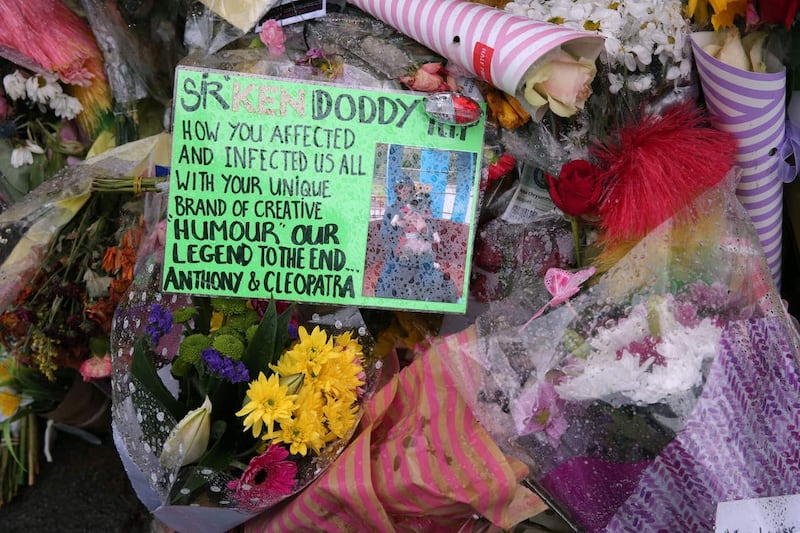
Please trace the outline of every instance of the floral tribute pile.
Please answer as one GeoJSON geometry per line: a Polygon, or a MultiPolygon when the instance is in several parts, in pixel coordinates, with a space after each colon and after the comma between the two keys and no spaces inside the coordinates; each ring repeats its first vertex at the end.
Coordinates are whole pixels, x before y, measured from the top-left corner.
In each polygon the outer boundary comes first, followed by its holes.
{"type": "MultiPolygon", "coordinates": [[[[34,479],[38,466],[37,417],[53,418],[81,384],[107,402],[79,414],[107,423],[109,395],[115,443],[140,500],[165,524],[180,531],[225,531],[251,519],[251,529],[286,524],[313,529],[301,515],[309,505],[327,509],[326,524],[378,524],[381,530],[476,524],[485,519],[509,528],[538,503],[520,483],[523,478],[575,527],[589,531],[710,530],[720,501],[800,492],[796,447],[800,389],[797,331],[780,300],[782,190],[797,173],[797,127],[785,113],[798,61],[787,44],[797,25],[798,1],[591,0],[354,0],[313,19],[290,23],[284,17],[302,2],[229,2],[167,3],[145,14],[128,3],[83,1],[81,14],[60,0],[0,0],[9,29],[0,40],[0,505],[34,479]],[[168,175],[170,135],[128,144],[139,132],[163,130],[174,69],[181,57],[186,65],[415,93],[488,115],[468,315],[444,318],[343,308],[333,311],[273,302],[166,294],[159,287],[167,192],[156,176],[168,175]],[[408,355],[404,373],[385,375],[382,358],[399,347],[408,355]],[[490,475],[491,508],[477,508],[479,478],[490,475]],[[440,393],[461,421],[435,411],[440,393]]],[[[454,109],[451,125],[467,124],[454,109]]]]}

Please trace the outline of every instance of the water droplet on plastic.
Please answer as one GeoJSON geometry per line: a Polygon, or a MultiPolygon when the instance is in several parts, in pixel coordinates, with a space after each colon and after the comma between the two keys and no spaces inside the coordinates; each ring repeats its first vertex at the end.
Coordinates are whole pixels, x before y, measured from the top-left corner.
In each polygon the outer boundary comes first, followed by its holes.
{"type": "Polygon", "coordinates": [[[165,417],[163,412],[160,412],[160,411],[156,413],[156,418],[159,422],[163,422],[165,417]]]}
{"type": "Polygon", "coordinates": [[[213,485],[210,487],[210,491],[216,493],[217,493],[221,492],[221,488],[217,486],[213,485]]]}
{"type": "Polygon", "coordinates": [[[206,468],[205,468],[201,470],[201,474],[207,476],[212,474],[213,472],[213,470],[206,468]]]}
{"type": "Polygon", "coordinates": [[[359,336],[365,336],[366,334],[366,328],[363,326],[359,328],[358,331],[359,336]]]}
{"type": "Polygon", "coordinates": [[[336,320],[334,324],[334,327],[337,329],[341,329],[342,327],[342,323],[340,320],[336,320]]]}
{"type": "Polygon", "coordinates": [[[382,361],[377,361],[374,366],[377,370],[378,369],[382,368],[383,364],[382,361]]]}

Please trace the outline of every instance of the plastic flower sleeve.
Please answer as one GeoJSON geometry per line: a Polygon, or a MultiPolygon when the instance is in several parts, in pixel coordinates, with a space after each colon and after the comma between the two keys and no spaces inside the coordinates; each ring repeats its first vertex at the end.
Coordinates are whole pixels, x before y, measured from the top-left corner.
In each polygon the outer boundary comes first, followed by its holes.
{"type": "MultiPolygon", "coordinates": [[[[221,531],[234,527],[300,491],[327,469],[347,445],[361,415],[361,403],[372,395],[380,374],[380,364],[371,358],[372,341],[357,312],[338,317],[329,324],[319,317],[324,329],[300,330],[313,343],[321,335],[338,353],[357,342],[364,355],[363,364],[351,370],[353,378],[359,370],[359,402],[348,415],[352,423],[340,433],[328,437],[317,453],[305,453],[280,442],[258,439],[242,421],[247,406],[254,403],[254,383],[268,380],[251,372],[247,380],[209,394],[209,404],[200,398],[190,410],[186,400],[195,392],[185,388],[178,367],[189,352],[187,340],[204,320],[202,303],[208,298],[161,293],[158,252],[145,261],[124,302],[118,307],[112,332],[112,412],[115,443],[138,496],[161,522],[179,531],[221,531]],[[187,323],[172,323],[192,305],[198,313],[187,323]],[[142,351],[142,339],[153,337],[154,349],[142,351]],[[205,451],[197,454],[198,441],[205,451]],[[205,425],[210,414],[210,430],[205,425]]],[[[290,326],[289,314],[279,314],[272,334],[249,333],[256,358],[278,329],[290,326]]],[[[270,316],[272,306],[256,304],[246,308],[246,300],[219,299],[223,304],[247,309],[244,314],[270,316]]],[[[219,351],[213,363],[204,349],[202,357],[209,363],[200,376],[208,378],[223,367],[219,351]]],[[[305,380],[294,377],[280,384],[286,394],[295,395],[305,380]]],[[[290,432],[289,419],[278,417],[275,428],[290,432]]],[[[326,385],[340,392],[342,384],[329,378],[326,385]]],[[[207,345],[226,353],[222,342],[207,345]]],[[[225,337],[230,346],[231,333],[220,333],[216,340],[225,337]]],[[[232,328],[235,317],[224,326],[216,325],[211,328],[232,328]]],[[[270,374],[269,383],[278,382],[278,373],[270,374]]],[[[258,371],[271,373],[266,364],[258,371]]],[[[248,350],[240,361],[248,360],[248,350]]],[[[304,432],[298,420],[296,428],[304,432]]],[[[346,367],[335,372],[348,372],[346,367]]]]}
{"type": "Polygon", "coordinates": [[[520,458],[531,467],[531,479],[586,531],[681,530],[713,530],[716,505],[723,501],[798,493],[800,489],[800,466],[792,458],[800,406],[800,373],[798,369],[798,336],[781,303],[753,228],[728,183],[706,191],[673,217],[650,232],[604,274],[597,276],[575,299],[551,309],[521,329],[543,297],[510,298],[496,304],[473,328],[445,339],[452,354],[445,363],[460,377],[455,381],[481,423],[505,452],[520,458]]]}

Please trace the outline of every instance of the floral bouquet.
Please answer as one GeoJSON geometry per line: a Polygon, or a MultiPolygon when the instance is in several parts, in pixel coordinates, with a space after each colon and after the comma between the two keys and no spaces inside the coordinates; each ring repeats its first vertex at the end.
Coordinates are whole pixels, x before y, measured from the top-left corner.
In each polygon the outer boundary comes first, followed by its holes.
{"type": "MultiPolygon", "coordinates": [[[[733,192],[740,172],[732,166],[735,144],[727,134],[703,124],[696,112],[683,106],[620,131],[616,143],[598,149],[599,166],[577,161],[587,178],[593,176],[603,193],[584,199],[600,230],[600,253],[589,268],[575,272],[552,269],[544,276],[550,298],[524,292],[497,303],[468,331],[445,339],[447,362],[459,374],[458,385],[477,417],[504,451],[525,461],[531,467],[531,481],[580,527],[589,531],[673,530],[692,531],[713,529],[716,504],[729,500],[797,493],[800,488],[800,467],[794,459],[800,391],[799,337],[781,302],[753,226],[733,192]],[[680,145],[690,141],[691,151],[680,145]]],[[[561,201],[575,194],[572,171],[550,181],[561,201]]]]}
{"type": "Polygon", "coordinates": [[[504,5],[505,12],[539,21],[546,21],[565,28],[592,32],[604,38],[603,49],[598,57],[596,75],[592,69],[595,65],[559,65],[551,75],[530,86],[541,98],[563,102],[561,107],[550,106],[550,110],[540,122],[535,122],[506,136],[504,142],[514,155],[556,175],[567,161],[586,157],[591,142],[603,140],[631,117],[636,116],[645,108],[659,110],[680,101],[693,100],[697,95],[697,89],[692,77],[691,49],[689,44],[690,22],[684,17],[682,0],[623,0],[619,2],[600,3],[586,0],[514,0],[504,5]]]}
{"type": "MultiPolygon", "coordinates": [[[[742,177],[737,187],[737,195],[756,227],[776,284],[780,286],[782,262],[783,183],[792,181],[797,175],[796,158],[800,155],[796,130],[787,119],[787,69],[783,57],[789,55],[790,39],[784,28],[774,24],[784,24],[789,27],[798,9],[796,2],[758,2],[758,9],[743,2],[728,2],[714,6],[710,21],[714,31],[701,31],[691,34],[694,57],[706,105],[717,126],[735,136],[738,142],[737,163],[742,169],[742,177]]],[[[709,12],[698,3],[690,13],[700,29],[709,28],[709,12]]]]}
{"type": "Polygon", "coordinates": [[[117,312],[112,333],[113,391],[113,420],[115,440],[137,494],[161,522],[180,531],[219,531],[231,528],[300,491],[329,466],[347,444],[360,418],[362,401],[370,395],[381,364],[370,357],[372,343],[364,325],[352,323],[353,318],[335,316],[330,322],[315,314],[313,325],[296,325],[291,307],[278,314],[275,302],[168,295],[159,292],[160,268],[158,262],[150,259],[117,312]]]}

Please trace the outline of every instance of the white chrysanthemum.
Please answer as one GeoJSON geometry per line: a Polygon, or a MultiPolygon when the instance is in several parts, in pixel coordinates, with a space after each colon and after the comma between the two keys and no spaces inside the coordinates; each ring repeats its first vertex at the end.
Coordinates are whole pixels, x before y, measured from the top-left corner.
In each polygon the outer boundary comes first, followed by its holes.
{"type": "Polygon", "coordinates": [[[33,154],[41,154],[45,152],[40,146],[30,141],[26,141],[26,146],[18,146],[13,149],[10,160],[12,167],[17,168],[33,163],[33,154]]]}
{"type": "Polygon", "coordinates": [[[633,341],[642,342],[650,333],[647,308],[643,305],[636,306],[627,319],[620,320],[616,326],[600,330],[589,342],[592,352],[582,364],[578,361],[570,369],[570,378],[556,387],[558,394],[566,400],[578,401],[600,399],[616,404],[629,403],[643,405],[670,401],[702,383],[703,364],[716,356],[722,330],[715,325],[712,319],[705,319],[695,327],[686,327],[679,324],[669,310],[669,298],[655,305],[654,310],[659,318],[660,340],[653,348],[663,364],[657,364],[654,356],[642,362],[640,354],[629,352],[628,348],[633,341]]]}
{"type": "Polygon", "coordinates": [[[82,105],[78,99],[62,92],[57,94],[50,98],[49,104],[56,116],[63,119],[70,120],[76,117],[83,109],[82,105]]]}
{"type": "Polygon", "coordinates": [[[17,70],[11,74],[6,75],[3,79],[3,84],[6,94],[13,100],[17,100],[26,96],[26,79],[20,71],[17,70]]]}

